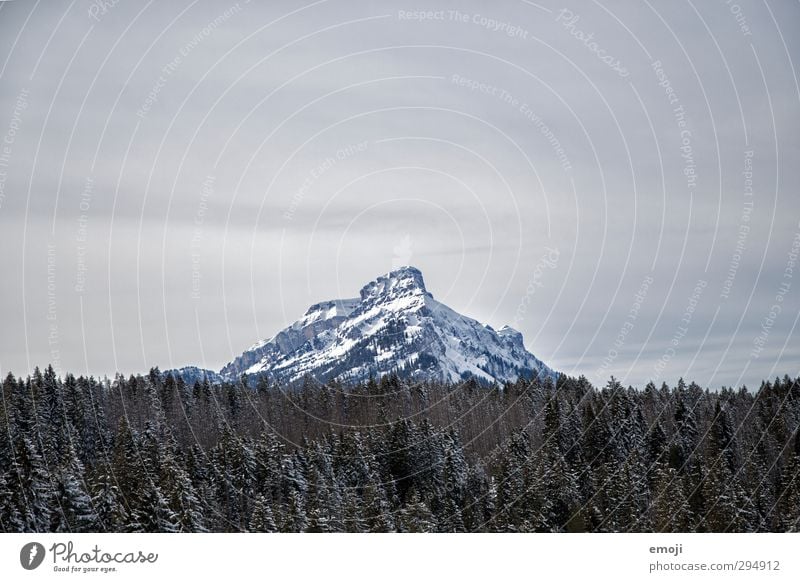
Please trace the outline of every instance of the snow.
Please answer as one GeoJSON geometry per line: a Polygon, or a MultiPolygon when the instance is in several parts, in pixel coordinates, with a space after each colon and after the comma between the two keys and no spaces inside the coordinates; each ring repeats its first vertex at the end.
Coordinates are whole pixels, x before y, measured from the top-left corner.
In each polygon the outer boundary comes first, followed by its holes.
{"type": "Polygon", "coordinates": [[[426,375],[433,379],[459,381],[467,374],[488,382],[514,380],[522,373],[552,375],[552,371],[524,348],[521,333],[505,325],[499,331],[460,314],[434,299],[425,287],[422,273],[414,267],[403,267],[380,277],[364,286],[358,299],[331,300],[312,305],[304,316],[269,340],[259,342],[222,370],[226,375],[235,376],[245,370],[248,374],[266,373],[287,381],[299,380],[307,373],[366,379],[370,374],[379,377],[402,366],[414,367],[423,353],[436,364],[433,369],[415,372],[415,376],[426,375]]]}

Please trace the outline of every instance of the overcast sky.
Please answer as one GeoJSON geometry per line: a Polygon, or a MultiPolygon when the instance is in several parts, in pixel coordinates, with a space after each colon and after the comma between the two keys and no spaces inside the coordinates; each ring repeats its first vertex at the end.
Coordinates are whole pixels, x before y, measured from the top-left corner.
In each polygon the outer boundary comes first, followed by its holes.
{"type": "Polygon", "coordinates": [[[113,2],[17,0],[0,4],[0,329],[0,371],[24,374],[51,361],[62,372],[109,374],[193,364],[218,369],[258,339],[271,336],[319,300],[355,296],[363,284],[402,263],[420,267],[433,296],[461,312],[496,327],[509,323],[523,332],[527,347],[553,368],[603,383],[611,374],[634,386],[686,377],[706,386],[756,384],[765,377],[800,374],[800,265],[791,262],[800,244],[800,92],[795,65],[800,59],[800,6],[795,2],[501,2],[268,2],[113,2]]]}

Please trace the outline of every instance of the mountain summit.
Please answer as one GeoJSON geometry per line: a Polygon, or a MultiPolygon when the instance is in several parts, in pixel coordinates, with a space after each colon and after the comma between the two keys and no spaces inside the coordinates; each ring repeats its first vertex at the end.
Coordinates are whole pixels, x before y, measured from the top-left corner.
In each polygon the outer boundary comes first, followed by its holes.
{"type": "Polygon", "coordinates": [[[358,381],[392,372],[416,380],[435,380],[455,382],[473,377],[483,382],[514,381],[520,377],[551,376],[555,373],[527,350],[520,332],[506,326],[498,331],[460,314],[434,299],[426,288],[421,270],[407,266],[392,271],[365,285],[357,298],[325,301],[311,306],[301,318],[269,339],[256,343],[220,371],[222,378],[234,379],[242,374],[267,376],[280,382],[294,382],[307,375],[321,380],[334,379],[358,381]]]}

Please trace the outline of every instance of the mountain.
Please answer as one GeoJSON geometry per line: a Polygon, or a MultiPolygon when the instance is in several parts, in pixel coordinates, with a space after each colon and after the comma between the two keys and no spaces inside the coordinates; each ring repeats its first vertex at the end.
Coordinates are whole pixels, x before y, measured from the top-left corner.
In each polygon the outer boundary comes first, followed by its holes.
{"type": "Polygon", "coordinates": [[[169,374],[175,376],[179,376],[190,386],[197,382],[201,383],[205,380],[212,384],[218,384],[228,379],[213,370],[204,369],[193,366],[188,366],[178,369],[171,369],[163,372],[164,377],[169,374]]]}
{"type": "MultiPolygon", "coordinates": [[[[280,382],[295,382],[307,375],[320,380],[335,378],[348,381],[359,381],[393,372],[415,380],[439,380],[455,382],[472,377],[482,382],[513,381],[520,377],[555,376],[554,372],[525,348],[521,333],[506,326],[497,331],[457,312],[435,300],[425,286],[422,273],[414,267],[401,267],[363,286],[358,298],[326,301],[311,306],[302,318],[269,339],[256,343],[220,371],[221,378],[232,380],[243,374],[263,375],[280,382]]],[[[195,369],[193,375],[211,377],[212,372],[195,369]]]]}

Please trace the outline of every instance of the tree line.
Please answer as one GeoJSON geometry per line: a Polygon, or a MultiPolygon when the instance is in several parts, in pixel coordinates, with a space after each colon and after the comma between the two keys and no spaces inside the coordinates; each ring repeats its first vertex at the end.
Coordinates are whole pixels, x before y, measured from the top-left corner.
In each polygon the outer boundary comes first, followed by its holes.
{"type": "Polygon", "coordinates": [[[393,375],[355,385],[307,380],[298,386],[273,385],[263,378],[222,384],[192,383],[153,368],[147,375],[103,379],[67,374],[62,378],[50,366],[25,378],[6,375],[0,401],[0,532],[27,532],[733,532],[800,531],[800,378],[766,381],[756,390],[724,388],[716,392],[682,380],[675,386],[623,387],[613,376],[604,387],[594,387],[585,377],[522,381],[486,387],[472,380],[457,384],[412,383],[393,375]]]}

